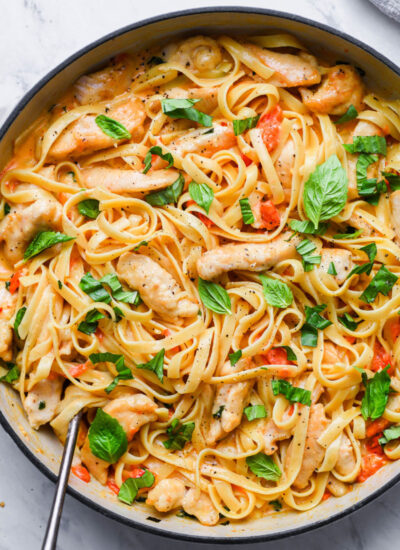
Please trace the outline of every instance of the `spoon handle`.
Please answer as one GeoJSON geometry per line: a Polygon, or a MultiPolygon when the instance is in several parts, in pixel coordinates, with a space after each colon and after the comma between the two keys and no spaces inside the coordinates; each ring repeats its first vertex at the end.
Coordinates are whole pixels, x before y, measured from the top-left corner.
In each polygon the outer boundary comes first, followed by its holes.
{"type": "Polygon", "coordinates": [[[55,550],[56,546],[58,533],[62,512],[65,494],[69,478],[71,465],[76,443],[82,412],[80,412],[70,421],[67,436],[65,444],[54,498],[42,547],[42,550],[55,550]]]}

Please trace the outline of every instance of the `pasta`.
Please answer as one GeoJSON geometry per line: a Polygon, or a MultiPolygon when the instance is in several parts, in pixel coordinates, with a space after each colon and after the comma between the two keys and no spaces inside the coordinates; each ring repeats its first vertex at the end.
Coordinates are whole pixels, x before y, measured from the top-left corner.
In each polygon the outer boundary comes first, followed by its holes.
{"type": "Polygon", "coordinates": [[[205,525],[256,518],[287,508],[306,512],[331,496],[340,497],[400,455],[400,285],[400,100],[387,99],[368,92],[356,67],[315,58],[293,35],[278,34],[254,37],[198,36],[167,44],[157,50],[116,56],[103,70],[82,77],[15,142],[14,154],[1,176],[0,335],[0,379],[16,388],[33,429],[48,424],[63,443],[70,420],[84,410],[72,472],[86,482],[94,478],[126,505],[143,499],[160,512],[192,516],[205,525]]]}

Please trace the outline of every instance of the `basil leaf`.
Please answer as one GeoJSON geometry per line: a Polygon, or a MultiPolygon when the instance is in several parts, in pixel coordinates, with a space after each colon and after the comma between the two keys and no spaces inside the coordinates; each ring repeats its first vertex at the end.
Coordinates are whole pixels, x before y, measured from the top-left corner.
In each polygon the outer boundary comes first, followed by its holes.
{"type": "Polygon", "coordinates": [[[39,410],[44,410],[42,409],[46,408],[46,402],[44,401],[40,401],[38,407],[39,410]]]}
{"type": "Polygon", "coordinates": [[[397,281],[398,277],[392,273],[391,273],[383,264],[379,270],[373,278],[368,286],[360,296],[360,300],[361,300],[367,303],[372,303],[376,298],[379,293],[383,294],[384,296],[388,296],[389,292],[397,281]]]}
{"type": "Polygon", "coordinates": [[[125,361],[122,355],[115,354],[107,352],[98,353],[89,355],[89,358],[92,363],[95,364],[102,362],[110,362],[115,364],[116,369],[118,372],[118,376],[114,378],[113,382],[105,389],[106,393],[110,393],[117,385],[120,380],[124,380],[133,379],[133,376],[129,368],[125,365],[125,361]]]}
{"type": "Polygon", "coordinates": [[[221,286],[215,283],[199,278],[198,289],[201,300],[203,302],[204,306],[216,313],[223,314],[231,314],[231,300],[226,290],[221,286]]]}
{"type": "Polygon", "coordinates": [[[165,63],[165,62],[161,57],[157,56],[152,56],[147,62],[148,65],[157,65],[165,63]]]}
{"type": "Polygon", "coordinates": [[[244,224],[250,224],[254,223],[255,219],[248,198],[243,198],[239,200],[240,207],[244,224]]]}
{"type": "Polygon", "coordinates": [[[336,155],[332,155],[322,164],[318,166],[305,183],[303,197],[305,211],[308,217],[313,223],[316,229],[320,221],[327,220],[339,214],[347,202],[348,184],[346,173],[336,155]]]}
{"type": "Polygon", "coordinates": [[[337,273],[334,262],[331,262],[328,268],[328,274],[336,276],[337,274],[337,273]]]}
{"type": "Polygon", "coordinates": [[[260,118],[260,115],[257,115],[257,116],[245,118],[246,119],[237,119],[233,120],[233,125],[234,135],[237,136],[241,134],[247,130],[254,128],[257,124],[260,118]]]}
{"type": "Polygon", "coordinates": [[[138,291],[124,291],[120,282],[116,274],[114,273],[110,273],[101,278],[99,282],[103,284],[106,284],[110,287],[112,296],[116,300],[125,303],[127,303],[135,305],[139,305],[140,301],[140,297],[138,291]]]}
{"type": "Polygon", "coordinates": [[[321,261],[321,256],[319,255],[312,256],[311,253],[317,248],[315,244],[309,240],[305,239],[299,243],[296,247],[297,252],[302,256],[302,263],[305,271],[307,272],[311,271],[314,267],[314,265],[319,265],[321,261]]]}
{"type": "Polygon", "coordinates": [[[12,384],[14,382],[19,379],[20,373],[19,368],[15,365],[13,365],[9,370],[7,374],[1,377],[0,378],[0,382],[4,382],[12,384]]]}
{"type": "Polygon", "coordinates": [[[82,278],[79,284],[81,290],[90,296],[90,298],[96,302],[111,303],[111,298],[108,292],[104,288],[100,281],[96,280],[90,273],[86,273],[82,278]]]}
{"type": "Polygon", "coordinates": [[[279,280],[270,278],[264,275],[259,275],[262,283],[264,296],[267,303],[273,306],[280,308],[286,308],[290,306],[293,300],[293,295],[291,290],[289,286],[285,283],[279,280]]]}
{"type": "Polygon", "coordinates": [[[60,290],[61,290],[63,286],[62,282],[59,280],[57,281],[58,287],[60,290]]]}
{"type": "Polygon", "coordinates": [[[392,191],[400,189],[400,175],[393,173],[385,171],[381,172],[382,176],[387,180],[388,180],[390,187],[392,191]]]}
{"type": "Polygon", "coordinates": [[[362,229],[356,230],[353,229],[355,228],[350,228],[354,230],[346,233],[338,234],[333,235],[333,238],[339,240],[354,239],[359,237],[363,232],[363,230],[362,229]]]}
{"type": "Polygon", "coordinates": [[[114,312],[116,317],[115,322],[117,323],[125,316],[121,309],[117,307],[113,307],[114,312]]]}
{"type": "Polygon", "coordinates": [[[270,481],[278,481],[282,474],[279,467],[273,461],[272,457],[268,456],[261,452],[260,452],[255,455],[247,457],[246,462],[249,468],[257,477],[261,477],[266,479],[270,481]]]}
{"type": "Polygon", "coordinates": [[[11,209],[10,205],[8,203],[4,203],[4,216],[8,215],[10,213],[11,209]]]}
{"type": "Polygon", "coordinates": [[[141,246],[146,246],[148,245],[148,241],[141,241],[134,249],[134,251],[138,251],[139,250],[141,246]]]}
{"type": "Polygon", "coordinates": [[[358,265],[354,268],[352,270],[346,278],[350,278],[354,274],[358,274],[365,273],[369,275],[373,267],[374,261],[377,254],[377,248],[376,243],[371,243],[359,249],[363,251],[367,254],[370,261],[364,264],[358,265]]]}
{"type": "Polygon", "coordinates": [[[221,405],[218,410],[214,413],[212,414],[213,418],[218,419],[220,419],[222,415],[223,411],[225,408],[225,406],[223,405],[221,405]]]}
{"type": "Polygon", "coordinates": [[[164,189],[157,191],[152,192],[145,196],[144,200],[153,206],[162,206],[173,203],[176,203],[182,193],[185,181],[182,175],[183,174],[179,174],[178,179],[169,186],[164,189]]]}
{"type": "Polygon", "coordinates": [[[169,436],[167,440],[163,442],[164,447],[168,449],[176,450],[180,450],[184,447],[187,442],[191,441],[193,431],[195,427],[195,422],[190,422],[183,424],[177,419],[174,419],[171,424],[167,429],[166,432],[169,436]]]}
{"type": "Polygon", "coordinates": [[[92,219],[96,219],[100,213],[99,207],[100,203],[97,199],[86,199],[80,202],[79,202],[77,206],[79,213],[87,217],[92,219]]]}
{"type": "Polygon", "coordinates": [[[95,456],[112,464],[118,461],[127,450],[128,446],[127,437],[125,432],[118,420],[105,412],[101,408],[97,408],[96,416],[89,429],[88,435],[90,450],[95,456]]]}
{"type": "Polygon", "coordinates": [[[248,421],[252,421],[257,419],[266,418],[267,414],[264,405],[250,405],[244,409],[244,413],[247,418],[248,421]]]}
{"type": "Polygon", "coordinates": [[[18,338],[20,337],[18,331],[18,329],[23,319],[27,309],[27,307],[23,306],[25,307],[20,308],[17,313],[15,318],[14,325],[14,329],[15,333],[18,338]]]}
{"type": "Polygon", "coordinates": [[[349,314],[345,312],[344,316],[339,317],[338,319],[341,324],[350,330],[354,331],[356,330],[359,323],[355,321],[353,317],[349,314]]]}
{"type": "Polygon", "coordinates": [[[342,124],[357,118],[358,114],[358,113],[355,107],[351,104],[344,115],[342,115],[339,119],[334,122],[336,124],[342,124]]]}
{"type": "Polygon", "coordinates": [[[278,512],[282,510],[282,502],[278,499],[270,501],[269,502],[269,506],[270,504],[273,508],[275,512],[278,512]]]}
{"type": "Polygon", "coordinates": [[[56,244],[65,242],[76,239],[74,237],[70,237],[64,234],[58,232],[48,231],[43,231],[38,233],[30,243],[26,249],[24,255],[24,260],[27,260],[37,255],[46,249],[51,247],[56,244]]]}
{"type": "Polygon", "coordinates": [[[88,335],[93,334],[97,330],[98,326],[98,321],[106,316],[100,312],[96,308],[86,313],[85,320],[79,323],[78,327],[78,331],[82,332],[88,335]]]}
{"type": "Polygon", "coordinates": [[[362,378],[365,388],[365,393],[361,405],[361,412],[364,419],[369,419],[374,420],[381,417],[385,410],[388,399],[390,388],[391,379],[387,371],[391,367],[388,365],[381,371],[376,373],[369,381],[365,372],[362,373],[362,378]]]}
{"type": "Polygon", "coordinates": [[[386,444],[390,441],[400,438],[400,426],[398,425],[396,426],[391,426],[383,431],[383,437],[381,437],[378,441],[381,446],[385,445],[386,444]]]}
{"type": "Polygon", "coordinates": [[[167,170],[174,165],[174,161],[173,157],[171,153],[167,153],[163,154],[160,146],[152,146],[148,151],[144,159],[145,169],[144,167],[143,174],[146,174],[152,166],[152,155],[156,155],[160,157],[164,161],[168,162],[167,170]]]}
{"type": "Polygon", "coordinates": [[[316,347],[318,339],[318,330],[322,330],[331,325],[331,322],[318,314],[326,308],[326,304],[322,304],[314,307],[305,306],[305,310],[306,316],[305,323],[301,329],[301,341],[302,345],[312,347],[316,347]]]}
{"type": "Polygon", "coordinates": [[[172,118],[177,119],[188,119],[198,123],[206,127],[212,126],[212,117],[204,113],[199,111],[193,107],[194,104],[200,101],[200,99],[161,99],[162,112],[172,118]]]}
{"type": "Polygon", "coordinates": [[[299,233],[310,234],[321,235],[325,234],[329,224],[323,223],[319,224],[317,228],[315,228],[313,223],[310,221],[291,220],[289,223],[290,228],[295,231],[299,233]]]}
{"type": "Polygon", "coordinates": [[[131,505],[136,498],[136,497],[140,488],[149,488],[153,486],[155,479],[153,473],[146,469],[144,473],[140,478],[128,478],[121,486],[118,495],[118,499],[126,504],[131,505]]]}
{"type": "Polygon", "coordinates": [[[228,355],[231,365],[233,366],[239,361],[242,356],[242,350],[238,350],[228,355]]]}
{"type": "Polygon", "coordinates": [[[378,156],[376,155],[361,154],[358,159],[356,168],[357,182],[357,186],[360,197],[374,205],[378,205],[380,194],[387,192],[387,185],[384,179],[378,182],[376,178],[367,179],[367,170],[370,164],[378,161],[378,156]]]}
{"type": "Polygon", "coordinates": [[[146,363],[135,365],[139,369],[145,369],[154,372],[162,384],[163,380],[163,370],[165,350],[164,348],[158,352],[151,360],[146,363]]]}
{"type": "Polygon", "coordinates": [[[374,136],[353,136],[353,144],[344,144],[343,146],[345,150],[352,154],[357,153],[375,154],[379,154],[386,155],[387,150],[387,146],[385,138],[381,136],[376,135],[374,136]]]}
{"type": "Polygon", "coordinates": [[[287,356],[287,360],[292,361],[297,361],[297,357],[295,353],[293,351],[291,347],[287,346],[277,346],[272,348],[273,349],[278,349],[282,348],[285,349],[287,356]]]}
{"type": "Polygon", "coordinates": [[[103,114],[99,114],[95,119],[96,124],[97,124],[104,134],[113,139],[119,140],[124,139],[131,139],[131,133],[126,129],[124,125],[117,121],[103,114]]]}
{"type": "Polygon", "coordinates": [[[278,395],[280,394],[284,395],[289,402],[294,403],[298,402],[307,406],[311,406],[311,392],[302,388],[296,387],[286,380],[281,379],[277,380],[271,380],[272,390],[274,395],[278,395]]]}
{"type": "Polygon", "coordinates": [[[206,184],[199,184],[193,181],[189,184],[189,188],[188,188],[190,196],[197,204],[205,210],[208,215],[209,210],[214,198],[214,193],[212,189],[206,184]]]}

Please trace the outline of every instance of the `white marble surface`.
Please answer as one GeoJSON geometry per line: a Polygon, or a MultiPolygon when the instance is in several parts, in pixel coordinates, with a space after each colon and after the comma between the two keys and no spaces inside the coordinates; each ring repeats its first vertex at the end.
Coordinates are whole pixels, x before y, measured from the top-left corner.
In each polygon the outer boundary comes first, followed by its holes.
{"type": "MultiPolygon", "coordinates": [[[[1,25],[0,40],[0,121],[2,121],[21,96],[41,77],[64,58],[94,39],[131,22],[169,11],[211,5],[244,5],[266,7],[298,14],[323,22],[365,41],[400,65],[400,25],[388,19],[366,0],[245,0],[241,2],[218,0],[156,0],[149,2],[125,0],[0,0],[1,25]]],[[[54,487],[21,453],[0,427],[0,502],[5,501],[5,507],[0,509],[0,550],[40,549],[54,487]]],[[[332,525],[294,539],[262,545],[265,550],[289,550],[295,545],[300,549],[317,550],[392,550],[398,547],[400,536],[400,485],[389,491],[377,501],[351,516],[332,525]]],[[[91,550],[130,549],[140,550],[146,548],[183,550],[189,543],[168,541],[136,531],[101,516],[67,495],[58,546],[59,550],[74,550],[83,548],[91,550]]],[[[261,550],[261,543],[251,547],[261,550]]],[[[199,549],[207,546],[192,544],[199,549]]]]}

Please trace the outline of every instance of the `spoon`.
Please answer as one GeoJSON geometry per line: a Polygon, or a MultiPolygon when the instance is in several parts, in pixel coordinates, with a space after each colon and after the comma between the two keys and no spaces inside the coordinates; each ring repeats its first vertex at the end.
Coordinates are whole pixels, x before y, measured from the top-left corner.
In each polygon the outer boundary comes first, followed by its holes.
{"type": "Polygon", "coordinates": [[[67,436],[65,444],[55,493],[43,543],[42,550],[55,550],[65,495],[69,477],[71,465],[75,448],[80,422],[82,415],[82,410],[70,421],[67,436]]]}

